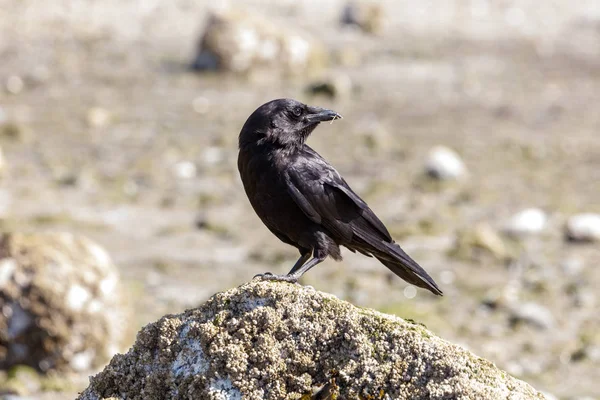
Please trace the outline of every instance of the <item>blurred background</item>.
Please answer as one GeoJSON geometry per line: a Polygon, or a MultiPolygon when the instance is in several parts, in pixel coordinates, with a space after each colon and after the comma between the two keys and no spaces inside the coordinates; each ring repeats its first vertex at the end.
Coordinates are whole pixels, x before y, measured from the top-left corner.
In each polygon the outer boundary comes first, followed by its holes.
{"type": "MultiPolygon", "coordinates": [[[[0,248],[0,360],[0,393],[50,399],[72,398],[115,351],[128,349],[140,327],[165,315],[197,306],[213,294],[241,284],[262,272],[286,273],[297,258],[297,250],[280,242],[264,227],[249,205],[237,173],[237,135],[247,117],[263,102],[286,96],[339,111],[345,119],[318,127],[308,143],[332,163],[386,224],[396,240],[434,277],[446,295],[442,299],[407,285],[375,260],[346,252],[343,263],[328,260],[303,277],[303,283],[360,305],[421,322],[441,337],[460,344],[557,399],[600,399],[600,269],[600,1],[483,0],[321,1],[259,0],[210,5],[208,1],[0,0],[0,222],[4,232],[28,232],[34,236],[5,235],[0,248]],[[34,263],[50,264],[46,285],[36,285],[38,299],[94,264],[96,269],[45,302],[50,320],[67,309],[89,314],[65,317],[66,322],[81,319],[80,330],[103,324],[123,331],[98,362],[96,350],[70,350],[57,358],[32,358],[28,333],[44,328],[30,309],[34,263]],[[99,292],[112,299],[117,272],[123,305],[130,317],[98,317],[110,306],[92,301],[99,292]],[[39,236],[39,232],[69,232],[67,236],[39,236]]],[[[75,334],[63,333],[66,343],[75,334]]]]}

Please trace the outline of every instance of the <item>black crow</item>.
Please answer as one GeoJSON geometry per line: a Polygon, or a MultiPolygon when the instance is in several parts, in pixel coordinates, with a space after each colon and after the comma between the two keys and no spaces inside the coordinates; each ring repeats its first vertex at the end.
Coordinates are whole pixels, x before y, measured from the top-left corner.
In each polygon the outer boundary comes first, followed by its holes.
{"type": "Polygon", "coordinates": [[[376,258],[398,276],[416,286],[427,289],[440,296],[442,292],[432,278],[394,242],[387,229],[368,206],[349,186],[339,173],[316,152],[304,142],[320,122],[342,118],[339,114],[331,110],[308,106],[292,99],[277,99],[260,106],[246,121],[239,135],[238,167],[245,190],[252,206],[267,228],[283,242],[298,248],[300,257],[288,274],[281,276],[268,273],[259,275],[265,279],[296,282],[305,272],[330,256],[338,261],[342,259],[339,246],[343,245],[352,251],[376,258]]]}

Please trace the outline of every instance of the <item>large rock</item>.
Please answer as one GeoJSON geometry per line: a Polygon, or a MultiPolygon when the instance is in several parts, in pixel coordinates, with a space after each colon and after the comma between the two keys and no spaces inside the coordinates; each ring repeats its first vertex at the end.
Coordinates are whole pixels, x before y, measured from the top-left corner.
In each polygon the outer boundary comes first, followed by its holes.
{"type": "Polygon", "coordinates": [[[168,315],[141,330],[133,347],[127,354],[115,356],[105,370],[91,380],[90,386],[80,395],[79,400],[124,399],[308,399],[315,389],[321,388],[321,394],[313,398],[365,399],[544,399],[542,395],[527,384],[512,377],[497,368],[493,364],[435,336],[423,326],[371,310],[358,308],[333,296],[294,284],[253,281],[238,288],[217,294],[200,307],[178,315],[168,315]]]}
{"type": "Polygon", "coordinates": [[[308,35],[284,26],[278,25],[273,22],[247,12],[228,8],[210,13],[207,25],[199,43],[199,48],[193,63],[193,68],[199,70],[221,70],[242,73],[261,67],[276,68],[289,73],[306,73],[324,66],[327,62],[328,57],[323,45],[308,35]]]}
{"type": "Polygon", "coordinates": [[[124,322],[116,269],[106,252],[99,246],[86,238],[64,233],[23,234],[19,233],[7,233],[0,236],[0,369],[5,369],[17,364],[25,364],[42,371],[53,369],[78,371],[101,365],[121,348],[124,322]]]}

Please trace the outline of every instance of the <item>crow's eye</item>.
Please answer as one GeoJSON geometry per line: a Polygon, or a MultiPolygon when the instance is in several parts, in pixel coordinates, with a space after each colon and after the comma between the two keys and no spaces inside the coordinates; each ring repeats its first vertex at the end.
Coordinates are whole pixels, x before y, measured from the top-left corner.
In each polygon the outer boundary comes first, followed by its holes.
{"type": "Polygon", "coordinates": [[[300,106],[293,108],[292,112],[294,116],[299,117],[302,115],[303,111],[302,107],[298,107],[300,106]]]}

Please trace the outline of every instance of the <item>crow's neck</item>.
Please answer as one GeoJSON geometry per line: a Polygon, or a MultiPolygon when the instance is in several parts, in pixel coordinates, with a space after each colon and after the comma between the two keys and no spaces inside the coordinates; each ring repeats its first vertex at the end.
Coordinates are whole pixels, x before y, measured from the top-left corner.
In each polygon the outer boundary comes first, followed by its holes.
{"type": "Polygon", "coordinates": [[[261,157],[274,158],[287,157],[292,156],[300,152],[306,145],[303,143],[288,143],[284,144],[265,141],[260,140],[252,144],[245,145],[240,147],[240,151],[245,153],[251,156],[256,155],[261,155],[261,157]]]}

